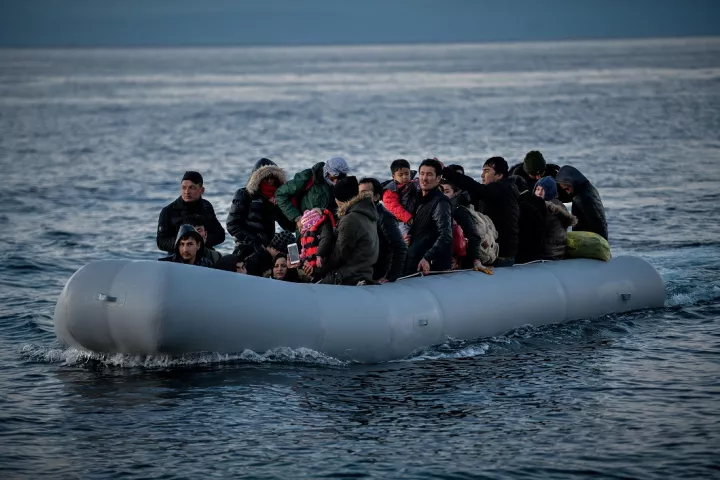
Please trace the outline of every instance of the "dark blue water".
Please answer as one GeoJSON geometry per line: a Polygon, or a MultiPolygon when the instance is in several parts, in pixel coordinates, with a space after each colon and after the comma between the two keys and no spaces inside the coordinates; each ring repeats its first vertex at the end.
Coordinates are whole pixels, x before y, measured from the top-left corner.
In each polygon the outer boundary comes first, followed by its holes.
{"type": "MultiPolygon", "coordinates": [[[[284,478],[361,477],[392,478],[574,478],[592,475],[621,478],[720,477],[720,187],[720,39],[500,45],[264,49],[0,50],[0,473],[3,478],[284,478]],[[244,184],[253,161],[267,155],[292,172],[335,155],[347,156],[355,173],[386,176],[391,159],[437,156],[477,175],[484,159],[497,154],[518,162],[529,149],[540,149],[551,162],[575,164],[599,189],[605,203],[614,253],[642,256],[657,268],[667,284],[666,308],[536,328],[520,328],[502,336],[433,346],[401,361],[376,365],[348,364],[305,349],[163,358],[94,355],[64,348],[56,342],[52,327],[53,304],[70,274],[90,261],[109,258],[156,259],[154,238],[158,211],[178,195],[181,172],[192,167],[205,175],[208,197],[224,220],[233,191],[244,184]]],[[[521,301],[525,292],[507,291],[507,302],[521,301]]]]}

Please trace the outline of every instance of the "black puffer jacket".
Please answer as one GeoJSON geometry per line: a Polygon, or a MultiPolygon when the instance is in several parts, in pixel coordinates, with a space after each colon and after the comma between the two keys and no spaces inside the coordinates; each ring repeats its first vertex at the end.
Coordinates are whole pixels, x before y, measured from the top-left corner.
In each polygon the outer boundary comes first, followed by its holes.
{"type": "Polygon", "coordinates": [[[452,207],[448,198],[439,190],[433,190],[418,198],[418,206],[409,233],[411,240],[405,266],[405,274],[412,274],[417,271],[418,265],[423,258],[429,262],[432,271],[439,271],[451,269],[452,264],[452,207]]]}
{"type": "Polygon", "coordinates": [[[583,174],[574,167],[565,165],[561,168],[555,179],[558,184],[564,184],[572,187],[572,195],[569,195],[558,185],[558,193],[559,199],[563,202],[568,202],[572,201],[572,213],[577,219],[577,224],[573,227],[573,231],[588,231],[593,232],[608,240],[608,231],[604,208],[599,194],[597,190],[583,174]]]}
{"type": "Polygon", "coordinates": [[[210,202],[202,198],[195,202],[186,202],[182,200],[182,197],[178,197],[174,202],[163,208],[159,216],[156,242],[159,249],[173,254],[177,234],[180,226],[186,223],[188,217],[197,214],[202,215],[205,220],[207,235],[207,247],[213,247],[224,242],[225,238],[225,231],[217,219],[213,208],[210,202]]]}
{"type": "Polygon", "coordinates": [[[363,192],[338,208],[337,236],[333,252],[329,262],[323,264],[322,272],[328,272],[321,282],[325,284],[357,285],[360,281],[372,282],[373,276],[373,266],[377,261],[379,253],[379,242],[377,228],[377,214],[375,206],[372,200],[372,195],[367,192],[363,192]]]}
{"type": "MultiPolygon", "coordinates": [[[[518,203],[520,211],[520,216],[518,226],[518,248],[515,261],[516,265],[542,259],[544,252],[543,243],[546,235],[547,223],[547,209],[544,200],[533,193],[529,190],[525,190],[518,196],[518,203]]],[[[512,177],[516,179],[520,177],[512,177]]]]}
{"type": "MultiPolygon", "coordinates": [[[[521,192],[525,190],[529,190],[534,191],[534,186],[537,180],[530,177],[525,171],[523,167],[523,162],[515,165],[509,169],[509,176],[518,176],[522,180],[520,186],[516,181],[516,184],[521,192]]],[[[561,166],[554,164],[546,164],[545,173],[541,176],[550,176],[555,178],[561,166]]]]}
{"type": "Polygon", "coordinates": [[[565,254],[567,239],[567,228],[575,224],[577,218],[570,214],[565,206],[559,199],[556,198],[545,202],[547,213],[547,226],[544,241],[543,258],[549,260],[557,260],[565,258],[565,254]]]}
{"type": "Polygon", "coordinates": [[[463,198],[455,196],[451,201],[453,208],[453,218],[458,225],[462,228],[464,236],[467,240],[466,255],[462,260],[460,268],[469,269],[473,268],[475,260],[480,260],[482,256],[482,239],[478,227],[478,221],[475,212],[471,211],[469,207],[461,204],[465,202],[463,198]]]}
{"type": "Polygon", "coordinates": [[[520,213],[518,202],[519,192],[514,183],[509,179],[505,179],[486,185],[481,184],[470,177],[459,173],[452,169],[446,167],[443,171],[443,176],[468,193],[473,203],[479,206],[478,211],[488,216],[492,221],[498,233],[497,243],[499,247],[499,257],[515,257],[517,253],[519,221],[520,213]]]}
{"type": "Polygon", "coordinates": [[[247,186],[236,191],[229,211],[226,223],[228,232],[234,237],[237,246],[246,245],[267,246],[275,233],[275,222],[279,223],[283,229],[295,230],[295,224],[287,219],[282,213],[279,207],[262,195],[260,187],[263,180],[274,176],[278,187],[286,182],[285,172],[269,159],[264,158],[256,163],[248,181],[247,186]]]}
{"type": "Polygon", "coordinates": [[[377,263],[374,266],[374,271],[373,278],[377,280],[384,278],[391,282],[402,276],[407,254],[407,246],[402,237],[397,220],[392,213],[387,210],[381,203],[376,203],[375,205],[378,216],[377,226],[379,239],[379,255],[377,263]]]}

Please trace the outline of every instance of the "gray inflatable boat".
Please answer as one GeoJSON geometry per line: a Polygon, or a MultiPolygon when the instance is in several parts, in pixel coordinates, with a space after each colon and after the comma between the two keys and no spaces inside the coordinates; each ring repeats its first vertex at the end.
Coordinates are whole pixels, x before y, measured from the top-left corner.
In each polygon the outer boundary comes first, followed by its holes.
{"type": "Polygon", "coordinates": [[[493,275],[470,271],[405,279],[387,285],[354,287],[290,283],[217,270],[165,262],[109,260],[90,263],[76,272],[67,283],[58,300],[54,317],[56,335],[67,345],[97,352],[145,355],[178,354],[203,351],[231,353],[249,349],[259,353],[275,347],[306,347],[343,360],[379,362],[406,357],[417,349],[442,343],[449,337],[465,340],[497,335],[523,325],[541,325],[664,306],[665,286],[655,268],[640,258],[625,256],[607,262],[579,259],[537,263],[497,269],[493,275]]]}

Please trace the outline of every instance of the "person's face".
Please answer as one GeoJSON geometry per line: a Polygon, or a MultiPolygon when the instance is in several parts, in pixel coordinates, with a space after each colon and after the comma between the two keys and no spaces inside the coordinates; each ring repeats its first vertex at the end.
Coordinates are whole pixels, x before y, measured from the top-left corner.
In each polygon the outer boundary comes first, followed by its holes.
{"type": "Polygon", "coordinates": [[[481,179],[483,184],[487,185],[498,181],[502,178],[502,174],[497,174],[495,170],[492,166],[486,165],[482,167],[481,179]]]}
{"type": "Polygon", "coordinates": [[[421,166],[419,173],[419,180],[421,189],[426,192],[436,189],[438,185],[439,179],[434,168],[430,166],[421,166]]]}
{"type": "Polygon", "coordinates": [[[573,195],[573,191],[572,186],[565,184],[558,183],[558,186],[569,195],[573,195]]]}
{"type": "Polygon", "coordinates": [[[193,259],[196,255],[199,249],[199,245],[195,238],[188,238],[180,241],[179,248],[180,255],[185,261],[189,261],[193,259]]]}
{"type": "Polygon", "coordinates": [[[194,183],[189,180],[183,180],[181,183],[181,193],[182,199],[186,202],[191,202],[199,200],[204,192],[204,187],[194,183]]]}
{"type": "Polygon", "coordinates": [[[207,242],[207,231],[206,231],[204,226],[195,226],[196,231],[200,234],[203,239],[204,242],[207,242]]]}
{"type": "Polygon", "coordinates": [[[535,189],[535,194],[537,197],[544,198],[544,190],[542,186],[536,186],[535,189]]]}
{"type": "Polygon", "coordinates": [[[449,184],[443,184],[442,187],[444,194],[450,199],[454,198],[455,194],[455,192],[449,184]]]}
{"type": "Polygon", "coordinates": [[[281,257],[276,260],[273,270],[273,277],[276,279],[284,279],[287,273],[288,269],[287,264],[287,260],[281,257]]]}
{"type": "Polygon", "coordinates": [[[239,273],[243,274],[247,274],[247,272],[245,268],[244,262],[237,262],[236,267],[236,272],[239,273]]]}
{"type": "Polygon", "coordinates": [[[329,174],[328,173],[327,177],[332,184],[336,184],[339,179],[345,178],[346,175],[343,174],[336,176],[329,174]]]}
{"type": "Polygon", "coordinates": [[[264,179],[263,179],[262,183],[266,185],[273,186],[277,184],[277,180],[276,178],[271,176],[264,179]]]}
{"type": "Polygon", "coordinates": [[[374,195],[374,192],[372,183],[368,182],[364,183],[359,184],[359,193],[368,192],[373,193],[372,197],[375,202],[379,201],[379,195],[374,195]]]}
{"type": "Polygon", "coordinates": [[[400,168],[393,173],[392,177],[398,184],[403,185],[409,183],[411,179],[411,173],[409,168],[400,168]]]}

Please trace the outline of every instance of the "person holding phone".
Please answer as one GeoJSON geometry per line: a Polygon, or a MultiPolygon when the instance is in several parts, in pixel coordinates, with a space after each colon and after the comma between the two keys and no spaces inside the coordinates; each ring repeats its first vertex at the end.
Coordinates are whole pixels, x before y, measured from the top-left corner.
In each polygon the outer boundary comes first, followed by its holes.
{"type": "Polygon", "coordinates": [[[245,267],[248,274],[254,276],[263,276],[264,273],[273,268],[274,264],[274,258],[280,253],[287,255],[288,251],[288,245],[294,242],[295,238],[293,232],[283,231],[275,234],[272,239],[269,245],[249,255],[245,261],[245,267]]]}

